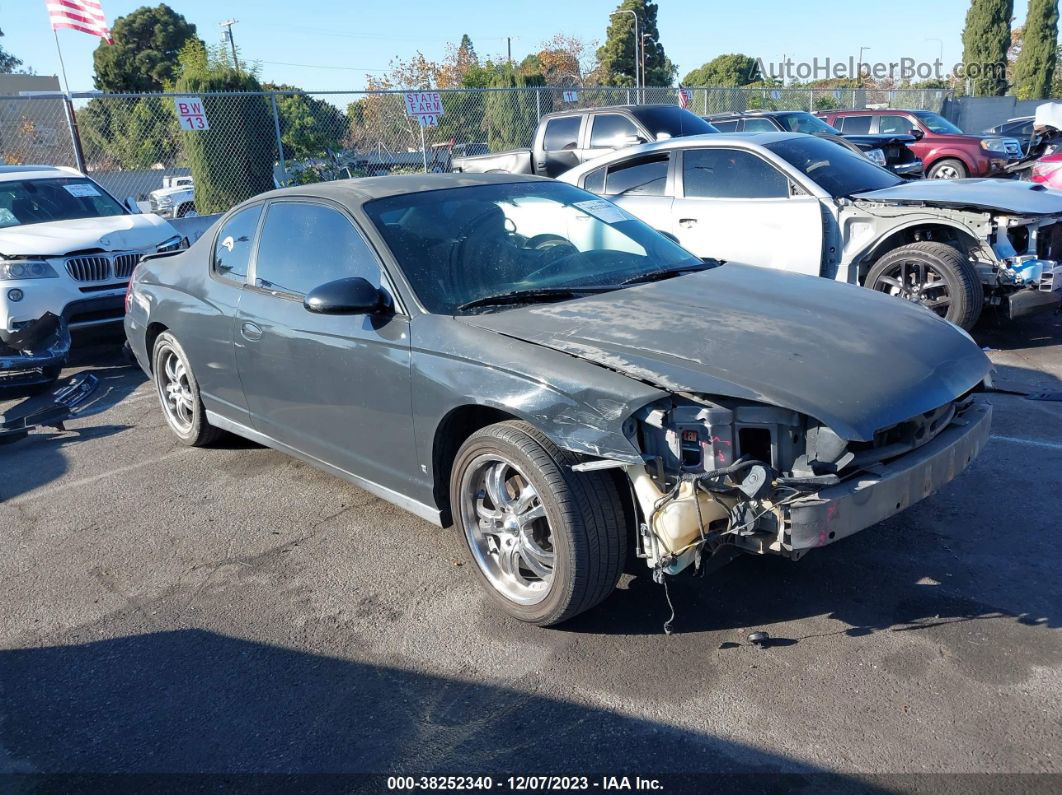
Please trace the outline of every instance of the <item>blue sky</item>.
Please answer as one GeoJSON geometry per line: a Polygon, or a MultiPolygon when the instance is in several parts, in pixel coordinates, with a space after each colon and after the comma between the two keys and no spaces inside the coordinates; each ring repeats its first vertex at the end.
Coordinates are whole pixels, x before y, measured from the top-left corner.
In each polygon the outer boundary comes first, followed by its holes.
{"type": "MultiPolygon", "coordinates": [[[[357,90],[363,88],[368,70],[385,70],[393,56],[409,56],[419,49],[429,58],[442,57],[446,45],[468,32],[480,55],[505,53],[505,37],[511,35],[514,60],[534,51],[541,41],[560,31],[600,41],[617,0],[579,0],[575,2],[520,2],[516,0],[409,0],[337,2],[326,0],[169,0],[169,5],[197,25],[199,35],[210,43],[221,40],[218,23],[232,16],[240,21],[233,29],[244,58],[261,61],[264,80],[294,84],[308,90],[357,90]]],[[[857,58],[860,47],[869,47],[865,60],[887,62],[909,57],[922,61],[934,61],[943,42],[944,63],[950,66],[961,57],[961,27],[970,0],[891,0],[884,4],[831,0],[723,2],[716,0],[659,0],[659,24],[663,46],[679,68],[679,77],[720,53],[741,52],[768,60],[780,60],[784,54],[798,61],[829,57],[837,59],[857,58]]],[[[43,0],[0,1],[0,27],[5,33],[4,46],[41,74],[57,74],[58,62],[43,0]]],[[[58,31],[72,90],[92,90],[92,52],[98,40],[73,31],[58,31]]],[[[133,0],[102,0],[109,22],[146,3],[133,0]]],[[[1026,0],[1015,0],[1016,25],[1025,16],[1026,0]]]]}

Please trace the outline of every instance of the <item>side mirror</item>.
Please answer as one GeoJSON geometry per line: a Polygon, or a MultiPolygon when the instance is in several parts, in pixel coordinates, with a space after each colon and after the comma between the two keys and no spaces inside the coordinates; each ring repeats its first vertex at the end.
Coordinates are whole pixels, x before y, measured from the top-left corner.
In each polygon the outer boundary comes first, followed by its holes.
{"type": "Polygon", "coordinates": [[[130,195],[131,196],[127,196],[124,202],[125,207],[132,213],[136,214],[140,214],[141,212],[140,208],[134,196],[130,195]]]}
{"type": "Polygon", "coordinates": [[[366,279],[359,277],[351,277],[328,282],[313,289],[304,297],[304,306],[308,311],[319,314],[347,315],[376,314],[392,308],[390,298],[385,292],[371,285],[366,279]]]}
{"type": "Polygon", "coordinates": [[[668,140],[672,138],[671,134],[667,132],[661,131],[656,134],[655,139],[657,141],[663,141],[668,140]]]}
{"type": "Polygon", "coordinates": [[[620,147],[628,147],[646,143],[646,140],[643,136],[635,134],[631,134],[622,137],[619,141],[620,147]]]}
{"type": "Polygon", "coordinates": [[[913,128],[909,130],[909,134],[913,136],[916,140],[920,140],[924,137],[924,133],[921,129],[917,128],[913,128]]]}

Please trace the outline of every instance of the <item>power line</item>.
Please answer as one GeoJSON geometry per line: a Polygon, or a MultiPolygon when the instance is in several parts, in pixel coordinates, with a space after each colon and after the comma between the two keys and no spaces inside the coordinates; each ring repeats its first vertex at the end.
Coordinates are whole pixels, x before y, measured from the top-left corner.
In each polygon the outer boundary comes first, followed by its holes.
{"type": "Polygon", "coordinates": [[[389,70],[380,68],[353,67],[320,65],[260,60],[260,63],[272,65],[281,65],[295,67],[350,71],[369,72],[385,72],[389,70]]]}

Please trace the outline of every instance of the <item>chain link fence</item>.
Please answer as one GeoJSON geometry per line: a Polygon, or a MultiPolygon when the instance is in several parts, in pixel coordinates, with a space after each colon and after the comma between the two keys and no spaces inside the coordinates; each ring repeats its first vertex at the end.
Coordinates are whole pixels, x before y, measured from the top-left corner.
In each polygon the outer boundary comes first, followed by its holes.
{"type": "MultiPolygon", "coordinates": [[[[173,95],[96,95],[0,97],[0,157],[5,164],[48,164],[81,167],[121,200],[132,196],[144,209],[172,216],[221,212],[246,198],[273,187],[352,177],[418,171],[448,171],[453,157],[530,146],[540,117],[554,111],[637,103],[679,104],[679,88],[616,88],[540,87],[526,88],[440,91],[443,107],[437,126],[422,128],[416,119],[406,115],[405,92],[278,92],[207,94],[201,96],[209,129],[189,131],[181,127],[173,95]]],[[[817,111],[845,107],[889,106],[940,111],[948,90],[903,90],[687,87],[688,109],[702,115],[760,109],[817,111]]]]}

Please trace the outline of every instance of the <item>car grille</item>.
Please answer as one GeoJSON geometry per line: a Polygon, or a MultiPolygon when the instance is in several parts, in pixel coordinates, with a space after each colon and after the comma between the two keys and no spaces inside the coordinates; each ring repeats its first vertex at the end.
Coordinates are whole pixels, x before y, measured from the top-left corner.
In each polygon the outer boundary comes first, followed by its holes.
{"type": "Polygon", "coordinates": [[[81,282],[95,282],[115,279],[128,280],[140,259],[140,253],[117,253],[115,254],[102,254],[68,257],[65,262],[65,266],[68,273],[74,280],[81,282]]]}

